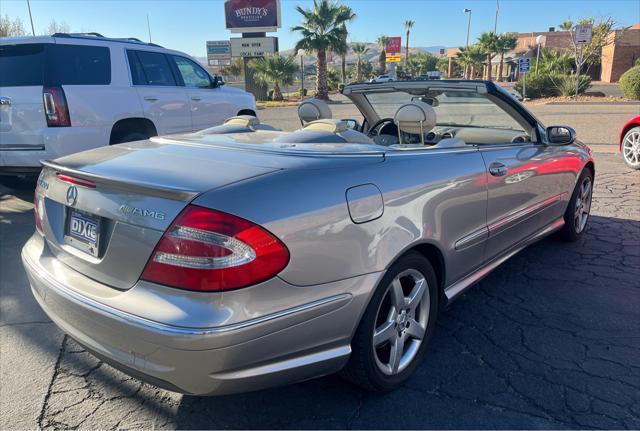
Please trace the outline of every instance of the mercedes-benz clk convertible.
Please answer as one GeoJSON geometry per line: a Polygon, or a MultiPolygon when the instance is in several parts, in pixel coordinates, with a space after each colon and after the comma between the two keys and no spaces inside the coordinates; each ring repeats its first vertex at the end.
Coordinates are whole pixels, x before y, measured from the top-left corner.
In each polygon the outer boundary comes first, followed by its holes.
{"type": "Polygon", "coordinates": [[[213,395],[246,391],[300,381],[336,372],[372,391],[390,391],[409,379],[424,358],[440,310],[500,264],[536,240],[554,232],[571,241],[582,237],[588,221],[595,170],[590,149],[576,139],[573,129],[563,126],[545,127],[512,96],[489,81],[406,81],[349,85],[342,91],[361,114],[361,118],[333,120],[329,105],[310,98],[297,107],[302,126],[295,132],[282,132],[246,116],[230,118],[223,125],[192,134],[167,136],[91,150],[44,163],[35,194],[35,233],[24,246],[22,256],[34,296],[49,316],[64,332],[105,362],[145,381],[170,390],[188,394],[213,395]]]}

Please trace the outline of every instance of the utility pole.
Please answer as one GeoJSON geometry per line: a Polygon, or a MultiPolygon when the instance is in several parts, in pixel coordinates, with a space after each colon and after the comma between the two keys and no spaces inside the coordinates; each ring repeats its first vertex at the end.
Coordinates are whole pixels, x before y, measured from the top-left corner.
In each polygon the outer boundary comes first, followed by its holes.
{"type": "Polygon", "coordinates": [[[496,9],[494,27],[494,34],[497,34],[497,26],[499,11],[499,0],[496,0],[496,9]]]}
{"type": "Polygon", "coordinates": [[[305,91],[304,84],[304,77],[305,79],[304,72],[304,56],[302,53],[300,56],[300,60],[301,80],[301,89],[300,98],[302,99],[304,96],[304,89],[305,91]]]}
{"type": "Polygon", "coordinates": [[[469,14],[468,19],[468,23],[466,41],[466,48],[470,47],[469,46],[470,27],[471,21],[471,14],[472,10],[468,8],[464,8],[464,13],[468,13],[469,14]]]}
{"type": "Polygon", "coordinates": [[[28,0],[27,1],[28,8],[30,20],[32,31],[32,35],[35,36],[35,31],[33,22],[31,9],[30,6],[30,1],[28,0]]]}
{"type": "Polygon", "coordinates": [[[147,21],[148,29],[149,39],[149,43],[151,43],[152,42],[151,33],[150,27],[149,14],[147,14],[147,21]]]}

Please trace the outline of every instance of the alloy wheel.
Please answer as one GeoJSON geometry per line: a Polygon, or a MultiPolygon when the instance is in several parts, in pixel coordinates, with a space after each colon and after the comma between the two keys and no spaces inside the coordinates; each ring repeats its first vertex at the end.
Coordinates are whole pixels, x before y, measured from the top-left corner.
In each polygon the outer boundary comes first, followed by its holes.
{"type": "Polygon", "coordinates": [[[623,156],[625,160],[631,167],[636,168],[640,167],[640,131],[631,131],[627,133],[623,141],[622,150],[623,156]]]}
{"type": "Polygon", "coordinates": [[[425,336],[430,310],[430,296],[428,284],[423,274],[414,269],[407,269],[396,276],[389,285],[377,311],[376,320],[372,336],[375,361],[377,366],[381,372],[387,375],[395,375],[407,368],[417,354],[425,336]]]}
{"type": "Polygon", "coordinates": [[[583,180],[580,186],[577,198],[575,203],[574,224],[576,233],[580,233],[585,229],[588,219],[590,210],[592,194],[592,179],[588,176],[583,179],[583,180]]]}

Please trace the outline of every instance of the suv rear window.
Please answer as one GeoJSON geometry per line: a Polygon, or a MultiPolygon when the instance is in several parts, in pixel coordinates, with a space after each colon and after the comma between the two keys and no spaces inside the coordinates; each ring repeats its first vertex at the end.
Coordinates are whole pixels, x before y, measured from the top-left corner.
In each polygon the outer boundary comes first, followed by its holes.
{"type": "Polygon", "coordinates": [[[22,44],[20,45],[0,45],[0,87],[24,86],[43,85],[44,55],[44,44],[22,44]]]}
{"type": "Polygon", "coordinates": [[[50,86],[67,85],[108,85],[111,81],[111,74],[110,53],[107,47],[76,45],[50,44],[21,44],[17,45],[0,45],[0,87],[45,85],[50,86]]]}

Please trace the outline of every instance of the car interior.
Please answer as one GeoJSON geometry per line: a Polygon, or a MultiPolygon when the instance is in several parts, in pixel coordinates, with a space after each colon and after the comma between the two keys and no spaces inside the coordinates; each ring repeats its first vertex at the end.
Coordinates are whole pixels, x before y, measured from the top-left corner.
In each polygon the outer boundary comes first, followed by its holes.
{"type": "Polygon", "coordinates": [[[520,118],[499,100],[491,100],[489,95],[478,96],[460,92],[423,90],[414,94],[403,92],[389,92],[385,99],[378,93],[365,98],[373,109],[363,112],[364,120],[361,125],[355,120],[332,119],[333,114],[328,104],[318,99],[307,99],[300,103],[297,110],[301,128],[293,132],[283,132],[261,124],[257,117],[239,116],[230,118],[222,125],[203,130],[199,134],[237,134],[269,132],[270,139],[257,139],[257,141],[287,144],[359,144],[384,146],[395,150],[461,148],[471,145],[496,145],[530,142],[534,132],[524,119],[520,118]],[[374,111],[377,117],[364,113],[374,111]]]}

